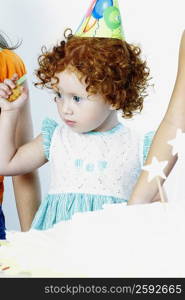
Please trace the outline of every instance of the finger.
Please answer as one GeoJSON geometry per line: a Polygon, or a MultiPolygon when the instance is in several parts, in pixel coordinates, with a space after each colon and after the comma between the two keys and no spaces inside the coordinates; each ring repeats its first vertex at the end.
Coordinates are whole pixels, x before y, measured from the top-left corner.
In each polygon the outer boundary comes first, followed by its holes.
{"type": "Polygon", "coordinates": [[[17,73],[14,73],[12,77],[11,78],[12,81],[17,81],[19,78],[17,73]]]}
{"type": "Polygon", "coordinates": [[[0,83],[0,92],[3,98],[4,96],[4,92],[6,95],[10,95],[12,92],[13,91],[9,88],[10,87],[3,83],[0,83]]]}
{"type": "Polygon", "coordinates": [[[5,83],[10,89],[14,89],[16,86],[15,82],[14,82],[10,79],[5,79],[4,81],[4,85],[5,83]]]}
{"type": "Polygon", "coordinates": [[[6,98],[8,98],[10,94],[9,94],[2,90],[0,90],[0,98],[8,99],[6,98]]]}

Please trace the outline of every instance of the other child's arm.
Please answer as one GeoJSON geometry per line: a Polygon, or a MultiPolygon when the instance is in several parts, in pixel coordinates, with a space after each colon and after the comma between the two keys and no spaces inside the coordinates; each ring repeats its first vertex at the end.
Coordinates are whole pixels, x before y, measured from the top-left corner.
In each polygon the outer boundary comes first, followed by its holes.
{"type": "Polygon", "coordinates": [[[24,104],[27,98],[28,93],[27,89],[24,89],[20,97],[15,101],[10,103],[6,100],[11,92],[11,91],[15,86],[15,82],[10,80],[6,80],[3,84],[0,85],[0,106],[1,110],[0,125],[0,139],[1,143],[0,154],[0,174],[8,176],[24,174],[31,172],[37,168],[43,165],[46,161],[43,150],[42,143],[42,136],[40,135],[31,142],[17,148],[15,139],[17,123],[21,110],[21,108],[24,104]]]}
{"type": "MultiPolygon", "coordinates": [[[[13,186],[14,190],[14,194],[16,202],[17,210],[19,218],[21,230],[25,231],[29,230],[32,223],[34,217],[39,207],[41,199],[41,194],[38,175],[36,171],[30,173],[22,175],[12,177],[13,186]]],[[[33,129],[31,117],[30,107],[29,94],[24,105],[21,109],[20,115],[17,126],[16,131],[16,147],[19,147],[27,143],[33,139],[33,129]]],[[[25,81],[23,86],[27,87],[27,82],[25,81]]]]}
{"type": "MultiPolygon", "coordinates": [[[[168,164],[164,171],[167,176],[168,176],[176,162],[178,156],[172,156],[172,150],[171,146],[167,144],[168,141],[174,139],[176,135],[177,128],[181,128],[185,132],[185,118],[184,120],[185,112],[185,32],[184,30],[182,37],[180,46],[178,71],[176,81],[169,105],[166,113],[154,137],[152,145],[147,159],[145,164],[150,164],[154,155],[161,161],[168,160],[168,164]]],[[[158,189],[155,180],[152,180],[149,184],[147,179],[148,175],[146,171],[142,171],[134,189],[128,204],[148,203],[153,201],[156,196],[158,189]]],[[[165,181],[161,179],[161,184],[165,181]]]]}

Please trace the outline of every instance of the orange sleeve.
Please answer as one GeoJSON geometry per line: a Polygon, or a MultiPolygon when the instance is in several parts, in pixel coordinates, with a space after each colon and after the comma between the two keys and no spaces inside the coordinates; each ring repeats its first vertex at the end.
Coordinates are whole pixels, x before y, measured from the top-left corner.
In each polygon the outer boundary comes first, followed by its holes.
{"type": "Polygon", "coordinates": [[[14,52],[10,50],[6,49],[2,49],[1,51],[0,49],[0,82],[2,82],[7,78],[11,78],[14,73],[17,73],[19,77],[19,78],[26,74],[26,69],[24,64],[21,58],[14,52]]]}

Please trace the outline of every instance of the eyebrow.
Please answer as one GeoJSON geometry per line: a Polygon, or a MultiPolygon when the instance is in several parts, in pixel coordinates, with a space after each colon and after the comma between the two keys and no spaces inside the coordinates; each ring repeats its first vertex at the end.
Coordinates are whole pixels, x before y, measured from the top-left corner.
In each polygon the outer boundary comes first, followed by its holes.
{"type": "MultiPolygon", "coordinates": [[[[71,92],[67,94],[82,96],[80,97],[87,97],[88,94],[83,94],[85,93],[78,92],[74,90],[73,91],[69,91],[71,92]]],[[[61,88],[55,87],[54,89],[55,91],[63,93],[63,90],[61,88]]]]}

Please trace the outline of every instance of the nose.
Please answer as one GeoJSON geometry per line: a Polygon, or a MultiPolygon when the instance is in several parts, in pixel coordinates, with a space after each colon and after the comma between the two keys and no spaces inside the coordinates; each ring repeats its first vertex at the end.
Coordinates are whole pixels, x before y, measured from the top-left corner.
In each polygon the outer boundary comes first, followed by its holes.
{"type": "Polygon", "coordinates": [[[63,99],[62,106],[62,110],[63,114],[71,114],[69,115],[73,114],[73,111],[71,106],[72,106],[70,102],[70,100],[66,99],[64,101],[63,99]]]}

